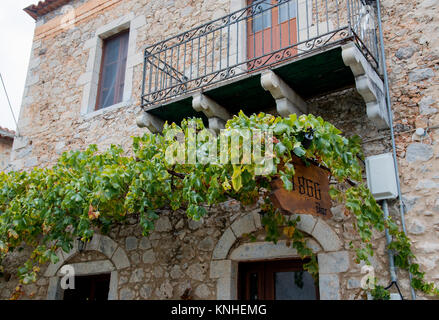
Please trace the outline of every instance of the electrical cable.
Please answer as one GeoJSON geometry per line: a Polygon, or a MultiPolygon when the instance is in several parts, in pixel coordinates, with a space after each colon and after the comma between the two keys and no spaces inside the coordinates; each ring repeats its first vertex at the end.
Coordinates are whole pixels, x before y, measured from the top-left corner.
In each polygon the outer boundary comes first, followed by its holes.
{"type": "Polygon", "coordinates": [[[18,137],[19,135],[18,128],[18,124],[13,111],[9,97],[4,83],[3,78],[0,72],[0,78],[5,92],[6,96],[13,118],[16,125],[16,133],[18,137]]]}

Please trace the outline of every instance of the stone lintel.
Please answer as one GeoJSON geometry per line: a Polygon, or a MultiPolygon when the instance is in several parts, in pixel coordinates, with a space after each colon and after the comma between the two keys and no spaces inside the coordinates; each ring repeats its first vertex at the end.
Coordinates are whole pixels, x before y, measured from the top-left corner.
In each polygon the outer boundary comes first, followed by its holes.
{"type": "Polygon", "coordinates": [[[261,75],[261,85],[265,90],[270,92],[273,97],[276,101],[276,105],[277,111],[281,116],[286,117],[291,114],[295,113],[298,115],[300,115],[307,112],[308,108],[306,102],[291,88],[277,75],[271,70],[265,70],[261,75]]]}
{"type": "Polygon", "coordinates": [[[350,67],[355,78],[356,86],[358,92],[363,98],[366,104],[368,118],[374,122],[375,126],[379,129],[389,128],[389,120],[387,112],[385,96],[384,84],[382,80],[361,52],[353,42],[350,42],[342,47],[342,57],[345,65],[350,67]]]}
{"type": "Polygon", "coordinates": [[[137,126],[141,128],[146,128],[152,132],[153,133],[157,133],[162,132],[164,124],[164,121],[146,112],[142,112],[136,119],[137,126]]]}

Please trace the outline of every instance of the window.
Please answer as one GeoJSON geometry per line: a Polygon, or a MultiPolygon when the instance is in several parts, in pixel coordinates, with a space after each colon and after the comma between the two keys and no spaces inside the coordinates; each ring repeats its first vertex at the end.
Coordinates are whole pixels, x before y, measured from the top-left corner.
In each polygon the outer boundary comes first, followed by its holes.
{"type": "Polygon", "coordinates": [[[282,4],[279,7],[279,23],[282,23],[290,20],[297,17],[296,9],[296,5],[297,7],[296,1],[289,1],[289,2],[282,4]]]}
{"type": "Polygon", "coordinates": [[[101,275],[83,276],[75,276],[75,289],[66,289],[64,292],[64,300],[73,301],[101,301],[108,300],[109,289],[110,281],[110,274],[99,274],[101,275]]]}
{"type": "Polygon", "coordinates": [[[318,290],[311,275],[303,269],[303,264],[302,260],[281,260],[279,261],[271,261],[240,263],[238,267],[239,277],[238,281],[239,285],[239,299],[246,300],[318,300],[318,290]]]}
{"type": "Polygon", "coordinates": [[[125,81],[125,73],[127,57],[129,32],[125,31],[104,40],[99,83],[96,109],[101,109],[118,103],[122,101],[125,81]]]}

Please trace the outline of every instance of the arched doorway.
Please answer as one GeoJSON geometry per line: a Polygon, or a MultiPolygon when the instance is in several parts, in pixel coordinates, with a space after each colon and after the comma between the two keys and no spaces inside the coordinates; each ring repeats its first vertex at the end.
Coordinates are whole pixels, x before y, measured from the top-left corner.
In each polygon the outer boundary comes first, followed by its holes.
{"type": "MultiPolygon", "coordinates": [[[[296,250],[286,245],[286,241],[280,241],[276,244],[269,242],[252,242],[242,244],[235,248],[231,249],[242,236],[262,229],[259,213],[250,213],[236,220],[230,227],[226,229],[215,247],[210,268],[210,278],[217,280],[217,300],[237,300],[239,289],[238,285],[239,263],[254,261],[295,260],[299,257],[296,250]]],[[[333,229],[324,220],[308,215],[299,215],[302,219],[297,225],[298,229],[310,236],[308,244],[317,255],[319,266],[319,298],[323,300],[339,300],[341,295],[339,273],[348,271],[350,262],[348,251],[342,250],[342,243],[333,229]]]]}

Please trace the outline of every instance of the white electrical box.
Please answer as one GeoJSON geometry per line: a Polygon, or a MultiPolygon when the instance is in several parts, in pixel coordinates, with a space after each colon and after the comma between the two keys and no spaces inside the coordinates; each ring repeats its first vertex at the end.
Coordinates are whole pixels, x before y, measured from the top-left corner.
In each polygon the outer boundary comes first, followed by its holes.
{"type": "Polygon", "coordinates": [[[392,153],[386,153],[366,158],[366,167],[367,181],[368,187],[376,200],[393,199],[397,198],[398,194],[393,155],[392,153]]]}

